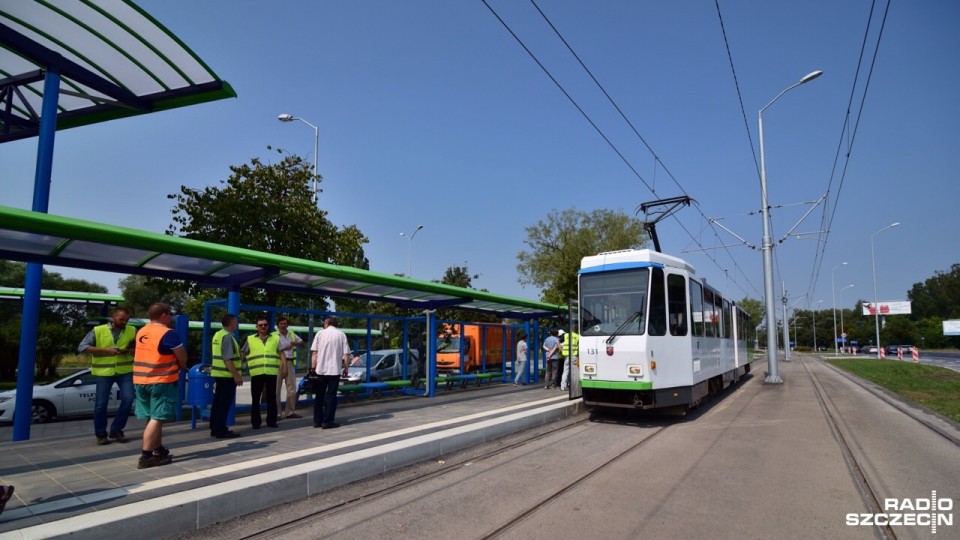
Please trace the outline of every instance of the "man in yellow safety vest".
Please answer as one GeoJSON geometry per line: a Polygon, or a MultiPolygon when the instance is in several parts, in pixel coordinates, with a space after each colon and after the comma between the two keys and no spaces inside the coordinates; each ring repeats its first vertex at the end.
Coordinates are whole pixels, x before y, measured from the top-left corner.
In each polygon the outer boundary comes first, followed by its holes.
{"type": "Polygon", "coordinates": [[[248,336],[241,351],[243,360],[248,366],[251,377],[251,422],[253,429],[261,429],[261,402],[265,401],[267,405],[266,425],[273,428],[278,427],[277,420],[276,380],[279,372],[279,364],[282,353],[278,336],[269,332],[269,323],[267,317],[259,317],[256,321],[257,334],[248,336]]]}
{"type": "Polygon", "coordinates": [[[96,381],[96,391],[93,420],[97,445],[107,445],[112,438],[118,442],[128,442],[123,432],[134,401],[133,360],[135,329],[127,324],[130,318],[130,313],[126,308],[118,307],[113,311],[111,322],[97,326],[89,332],[81,342],[78,348],[79,353],[92,355],[91,372],[96,381]],[[118,386],[120,406],[108,433],[107,429],[107,411],[114,383],[118,386]]]}

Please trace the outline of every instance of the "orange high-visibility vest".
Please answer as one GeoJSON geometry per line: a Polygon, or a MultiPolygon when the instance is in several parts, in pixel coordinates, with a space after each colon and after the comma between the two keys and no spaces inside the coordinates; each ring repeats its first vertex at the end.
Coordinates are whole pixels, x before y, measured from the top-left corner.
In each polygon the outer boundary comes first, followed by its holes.
{"type": "Polygon", "coordinates": [[[153,384],[177,382],[179,377],[179,365],[175,355],[171,354],[160,354],[159,349],[161,339],[170,329],[163,325],[150,323],[137,332],[135,354],[133,370],[133,384],[153,384]]]}

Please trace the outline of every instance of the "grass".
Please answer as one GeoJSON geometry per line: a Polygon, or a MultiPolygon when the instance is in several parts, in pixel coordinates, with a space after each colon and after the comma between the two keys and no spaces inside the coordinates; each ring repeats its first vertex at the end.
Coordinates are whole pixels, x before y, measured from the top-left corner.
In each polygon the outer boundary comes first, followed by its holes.
{"type": "Polygon", "coordinates": [[[869,359],[837,359],[827,361],[837,367],[881,386],[908,400],[932,410],[956,422],[960,422],[960,373],[941,367],[918,363],[869,359]]]}

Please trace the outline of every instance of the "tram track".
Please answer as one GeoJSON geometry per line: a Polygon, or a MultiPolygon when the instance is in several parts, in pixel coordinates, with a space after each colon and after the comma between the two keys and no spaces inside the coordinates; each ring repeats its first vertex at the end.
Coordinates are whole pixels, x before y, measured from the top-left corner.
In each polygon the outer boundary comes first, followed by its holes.
{"type": "Polygon", "coordinates": [[[387,487],[366,492],[341,502],[323,508],[277,525],[259,529],[255,532],[237,537],[243,539],[275,538],[279,535],[299,530],[306,529],[334,515],[351,510],[361,505],[369,504],[415,486],[437,480],[460,471],[467,467],[480,462],[495,458],[550,437],[554,437],[589,422],[587,416],[571,422],[563,423],[534,435],[509,444],[499,446],[493,450],[470,456],[469,458],[408,479],[392,483],[387,487]]]}
{"type": "MultiPolygon", "coordinates": [[[[845,434],[835,413],[836,407],[832,400],[824,389],[819,377],[811,370],[809,365],[804,360],[803,364],[804,370],[813,385],[818,403],[839,446],[851,477],[870,513],[875,514],[883,513],[883,509],[878,496],[866,474],[864,468],[859,462],[851,446],[850,434],[845,434]]],[[[874,525],[875,530],[882,539],[896,540],[898,535],[890,525],[874,525]]]]}
{"type": "Polygon", "coordinates": [[[522,512],[514,516],[492,531],[480,537],[485,540],[499,537],[538,512],[557,498],[571,491],[599,473],[651,442],[671,426],[667,425],[658,428],[649,435],[601,464],[544,497],[522,512]]]}
{"type": "MultiPolygon", "coordinates": [[[[297,536],[303,532],[321,526],[323,522],[339,514],[347,513],[382,500],[420,485],[438,481],[450,476],[454,476],[466,468],[504,455],[552,438],[564,438],[567,433],[593,423],[592,416],[585,415],[578,419],[540,432],[531,437],[527,437],[479,454],[472,454],[458,462],[403,480],[391,482],[389,486],[361,492],[350,498],[278,524],[259,528],[236,537],[245,539],[278,538],[297,536]]],[[[479,538],[495,538],[502,535],[547,506],[554,499],[575,489],[580,485],[653,441],[675,423],[652,427],[643,438],[577,477],[565,482],[559,488],[551,489],[546,496],[538,496],[536,500],[525,504],[522,511],[506,518],[497,517],[498,526],[490,532],[480,532],[479,538]]]]}
{"type": "MultiPolygon", "coordinates": [[[[805,372],[812,382],[817,399],[830,428],[836,439],[851,476],[860,493],[869,513],[880,514],[886,511],[881,502],[882,498],[876,487],[877,481],[871,479],[868,469],[858,458],[854,449],[860,446],[854,431],[847,428],[841,420],[840,407],[825,389],[820,377],[805,359],[803,365],[805,372]]],[[[856,377],[819,359],[814,359],[817,365],[834,373],[883,401],[910,421],[947,441],[955,448],[960,450],[960,438],[942,426],[919,414],[908,405],[871,384],[856,377]]],[[[898,539],[896,530],[889,525],[873,525],[879,537],[887,539],[898,539]]]]}

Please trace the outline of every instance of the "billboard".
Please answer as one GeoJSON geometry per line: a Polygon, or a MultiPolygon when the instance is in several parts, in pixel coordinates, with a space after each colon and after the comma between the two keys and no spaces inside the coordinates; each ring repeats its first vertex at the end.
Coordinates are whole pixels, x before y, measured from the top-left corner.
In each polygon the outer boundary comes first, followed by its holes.
{"type": "Polygon", "coordinates": [[[945,320],[942,322],[943,326],[943,334],[947,336],[960,335],[960,320],[945,320]]]}
{"type": "MultiPolygon", "coordinates": [[[[911,314],[911,301],[888,301],[886,302],[878,302],[879,310],[879,315],[907,315],[911,314]]],[[[872,316],[876,314],[874,304],[869,302],[864,302],[862,305],[862,314],[872,316]]]]}

